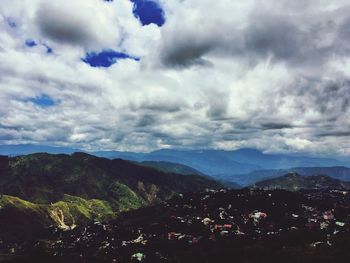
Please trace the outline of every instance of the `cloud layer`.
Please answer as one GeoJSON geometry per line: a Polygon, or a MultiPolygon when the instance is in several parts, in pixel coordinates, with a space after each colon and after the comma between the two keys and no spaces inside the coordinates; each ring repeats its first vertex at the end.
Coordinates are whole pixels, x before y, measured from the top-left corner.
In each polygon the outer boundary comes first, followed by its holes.
{"type": "Polygon", "coordinates": [[[165,21],[161,27],[152,23],[143,25],[133,13],[134,7],[131,1],[74,0],[70,1],[14,0],[0,7],[0,118],[0,143],[37,143],[57,145],[68,145],[89,149],[106,149],[144,151],[167,147],[182,148],[207,148],[234,149],[240,147],[254,147],[273,152],[311,152],[317,154],[350,154],[350,61],[349,57],[350,45],[350,5],[344,0],[330,1],[323,0],[297,1],[237,1],[223,0],[217,3],[207,0],[151,0],[163,8],[165,21]],[[81,60],[87,55],[103,51],[110,49],[141,60],[123,59],[108,67],[92,67],[81,60]],[[42,105],[38,97],[53,101],[48,105],[42,105]],[[28,40],[35,41],[36,45],[25,45],[28,40]]]}

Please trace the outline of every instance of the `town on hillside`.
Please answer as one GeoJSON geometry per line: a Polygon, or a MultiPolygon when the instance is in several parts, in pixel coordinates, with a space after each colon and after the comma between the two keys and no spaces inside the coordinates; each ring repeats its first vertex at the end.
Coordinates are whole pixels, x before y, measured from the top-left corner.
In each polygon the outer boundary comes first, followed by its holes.
{"type": "Polygon", "coordinates": [[[7,244],[0,241],[1,251],[9,252],[8,262],[20,262],[25,257],[28,262],[227,262],[255,262],[309,262],[345,262],[340,260],[350,257],[350,192],[343,190],[308,190],[296,192],[277,190],[244,189],[240,190],[208,190],[197,193],[180,194],[174,198],[161,204],[123,213],[115,220],[107,223],[95,222],[85,226],[79,226],[69,230],[55,227],[45,230],[38,242],[23,244],[7,244]]]}

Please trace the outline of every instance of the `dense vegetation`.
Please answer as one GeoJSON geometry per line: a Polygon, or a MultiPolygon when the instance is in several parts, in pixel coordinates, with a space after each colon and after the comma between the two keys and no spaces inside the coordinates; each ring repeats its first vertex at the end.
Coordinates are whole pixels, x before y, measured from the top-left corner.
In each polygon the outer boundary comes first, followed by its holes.
{"type": "Polygon", "coordinates": [[[155,169],[138,165],[134,163],[118,159],[112,160],[97,157],[83,153],[75,153],[71,155],[56,155],[40,153],[11,158],[3,156],[0,159],[0,239],[12,238],[16,239],[26,236],[31,236],[44,226],[54,225],[64,229],[71,229],[80,224],[85,224],[92,221],[105,221],[110,219],[120,212],[158,203],[172,197],[176,193],[202,190],[207,187],[219,187],[220,185],[214,181],[198,175],[181,175],[173,173],[164,173],[155,169]]]}

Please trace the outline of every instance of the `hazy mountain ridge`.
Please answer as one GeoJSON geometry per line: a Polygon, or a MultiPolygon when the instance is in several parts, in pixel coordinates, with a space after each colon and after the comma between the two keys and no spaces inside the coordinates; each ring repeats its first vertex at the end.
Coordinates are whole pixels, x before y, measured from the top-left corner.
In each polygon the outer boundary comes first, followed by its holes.
{"type": "Polygon", "coordinates": [[[233,175],[226,180],[240,182],[242,185],[247,186],[255,183],[259,181],[275,178],[282,176],[289,173],[297,173],[303,176],[324,175],[330,176],[330,177],[344,181],[350,181],[350,168],[342,166],[337,166],[333,167],[298,167],[287,169],[280,169],[258,170],[247,174],[237,175],[233,175]]]}
{"type": "Polygon", "coordinates": [[[174,173],[186,175],[200,175],[205,176],[204,174],[191,167],[181,164],[169,162],[161,161],[144,161],[140,163],[140,164],[144,166],[153,168],[157,169],[166,173],[174,173]]]}
{"type": "Polygon", "coordinates": [[[291,191],[296,191],[304,189],[327,189],[350,190],[350,182],[346,182],[324,175],[302,176],[296,173],[290,173],[283,176],[258,182],[258,183],[254,184],[254,187],[261,188],[265,190],[277,189],[281,189],[291,191]]]}
{"type": "MultiPolygon", "coordinates": [[[[188,166],[202,173],[216,178],[223,181],[229,181],[247,185],[255,182],[245,182],[245,177],[243,175],[262,170],[290,169],[294,167],[320,167],[345,166],[349,163],[345,160],[339,161],[335,159],[325,158],[318,158],[310,156],[305,156],[282,154],[267,154],[255,149],[246,148],[233,151],[213,150],[183,150],[167,149],[159,150],[148,153],[118,152],[119,151],[104,151],[92,152],[91,154],[101,157],[112,159],[119,158],[139,162],[149,161],[177,163],[188,166]]],[[[16,145],[10,146],[0,146],[0,154],[7,154],[21,151],[25,153],[32,152],[37,152],[41,146],[21,145],[16,145]]],[[[75,149],[50,147],[43,146],[42,151],[44,151],[56,153],[60,151],[70,154],[75,149]]],[[[260,179],[267,178],[256,176],[260,179]]]]}

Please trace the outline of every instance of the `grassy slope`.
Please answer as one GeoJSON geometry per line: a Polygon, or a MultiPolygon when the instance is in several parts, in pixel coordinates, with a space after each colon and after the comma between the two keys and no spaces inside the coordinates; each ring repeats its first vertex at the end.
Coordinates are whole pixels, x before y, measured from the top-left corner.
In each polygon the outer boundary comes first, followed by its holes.
{"type": "Polygon", "coordinates": [[[58,226],[64,229],[69,229],[78,223],[81,224],[87,223],[93,221],[102,221],[109,220],[115,217],[116,213],[112,208],[108,202],[96,199],[88,200],[78,197],[67,195],[65,195],[63,200],[52,204],[37,204],[20,199],[21,198],[5,195],[0,196],[0,239],[13,240],[15,241],[23,238],[28,239],[37,234],[45,227],[52,225],[58,226]]]}

